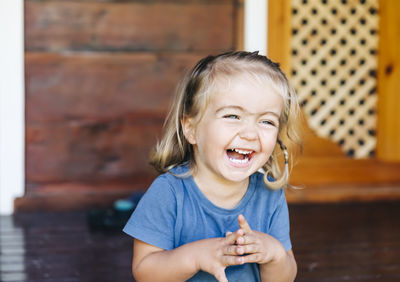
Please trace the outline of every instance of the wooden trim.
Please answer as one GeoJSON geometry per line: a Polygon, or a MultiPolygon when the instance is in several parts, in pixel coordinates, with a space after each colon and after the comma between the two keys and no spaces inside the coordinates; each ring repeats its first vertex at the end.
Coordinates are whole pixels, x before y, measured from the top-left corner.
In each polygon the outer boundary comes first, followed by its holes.
{"type": "Polygon", "coordinates": [[[378,58],[378,91],[379,95],[378,102],[377,153],[378,158],[385,161],[393,161],[400,162],[400,120],[399,116],[400,102],[399,94],[400,90],[400,55],[399,51],[400,39],[400,18],[398,15],[400,12],[400,2],[396,0],[380,0],[380,13],[379,36],[380,36],[378,58]]]}
{"type": "Polygon", "coordinates": [[[272,1],[268,1],[268,41],[267,39],[268,45],[267,49],[268,51],[268,57],[272,60],[280,63],[282,70],[289,74],[290,64],[290,43],[291,33],[290,29],[291,15],[291,9],[290,0],[286,0],[276,1],[270,0],[272,1]]]}
{"type": "Polygon", "coordinates": [[[31,195],[18,198],[15,199],[15,212],[48,211],[62,211],[83,210],[87,210],[91,208],[107,208],[112,207],[114,202],[117,200],[127,198],[133,194],[132,190],[128,190],[126,191],[112,191],[105,193],[97,191],[92,193],[83,193],[79,192],[71,193],[45,194],[31,195]]]}
{"type": "Polygon", "coordinates": [[[201,1],[197,0],[183,1],[92,1],[73,1],[40,1],[25,1],[25,41],[25,51],[54,52],[68,53],[72,51],[95,52],[99,51],[110,52],[141,52],[145,51],[164,52],[204,52],[208,53],[233,49],[234,40],[233,36],[234,24],[235,0],[225,1],[201,1]]]}
{"type": "Polygon", "coordinates": [[[362,202],[379,201],[395,201],[400,200],[400,186],[382,186],[378,187],[374,186],[361,186],[345,185],[334,185],[327,187],[321,187],[310,189],[305,188],[303,189],[298,189],[288,188],[286,191],[286,198],[289,203],[323,203],[346,202],[351,202],[358,201],[362,202]]]}
{"type": "Polygon", "coordinates": [[[134,178],[134,180],[128,182],[120,181],[97,181],[96,183],[74,182],[69,182],[51,183],[44,185],[40,185],[35,189],[23,196],[15,199],[15,212],[28,211],[55,211],[86,210],[95,207],[112,207],[115,200],[129,198],[134,192],[146,190],[154,179],[156,175],[142,175],[144,176],[134,178]]]}

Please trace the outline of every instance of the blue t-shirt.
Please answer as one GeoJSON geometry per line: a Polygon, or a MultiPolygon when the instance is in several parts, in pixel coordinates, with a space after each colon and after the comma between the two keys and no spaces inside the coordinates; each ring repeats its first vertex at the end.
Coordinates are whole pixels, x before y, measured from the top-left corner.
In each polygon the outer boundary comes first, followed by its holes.
{"type": "MultiPolygon", "coordinates": [[[[249,186],[244,196],[235,208],[231,209],[222,208],[215,205],[205,197],[196,184],[192,176],[182,178],[174,175],[183,174],[189,170],[188,166],[179,166],[170,171],[174,174],[168,173],[162,174],[155,180],[142,198],[123,230],[126,233],[133,237],[149,244],[166,250],[170,250],[191,242],[209,238],[224,237],[227,231],[233,232],[239,229],[238,220],[238,215],[243,214],[252,229],[269,234],[279,240],[287,251],[292,247],[290,242],[288,209],[283,189],[271,190],[265,185],[262,174],[258,172],[250,176],[249,186]]],[[[258,265],[253,263],[227,267],[225,272],[229,281],[260,281],[258,265]]],[[[200,271],[187,281],[217,281],[211,274],[200,271]]]]}

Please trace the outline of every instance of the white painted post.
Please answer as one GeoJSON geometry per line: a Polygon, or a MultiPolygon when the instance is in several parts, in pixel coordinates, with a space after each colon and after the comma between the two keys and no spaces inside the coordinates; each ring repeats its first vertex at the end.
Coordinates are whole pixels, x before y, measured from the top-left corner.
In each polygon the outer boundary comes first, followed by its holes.
{"type": "Polygon", "coordinates": [[[268,0],[245,0],[244,17],[244,46],[245,50],[250,51],[259,51],[260,54],[265,55],[267,54],[267,16],[268,0]]]}
{"type": "Polygon", "coordinates": [[[23,195],[24,191],[25,173],[24,165],[25,155],[24,148],[25,144],[24,135],[24,121],[25,117],[24,108],[24,57],[23,0],[0,0],[0,32],[1,36],[0,49],[0,214],[11,214],[13,211],[13,202],[16,197],[23,195]]]}

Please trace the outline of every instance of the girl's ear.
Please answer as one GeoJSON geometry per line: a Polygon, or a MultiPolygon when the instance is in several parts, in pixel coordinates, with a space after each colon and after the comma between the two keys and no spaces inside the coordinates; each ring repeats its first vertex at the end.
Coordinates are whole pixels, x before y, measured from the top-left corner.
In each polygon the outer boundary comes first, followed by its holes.
{"type": "Polygon", "coordinates": [[[192,118],[184,117],[181,122],[183,133],[186,139],[189,143],[193,145],[196,144],[195,131],[195,126],[194,122],[192,118]]]}

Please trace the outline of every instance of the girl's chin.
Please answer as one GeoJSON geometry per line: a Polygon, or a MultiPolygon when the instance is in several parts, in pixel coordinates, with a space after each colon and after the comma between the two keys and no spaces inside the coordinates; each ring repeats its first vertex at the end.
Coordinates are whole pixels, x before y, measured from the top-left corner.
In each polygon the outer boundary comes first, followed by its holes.
{"type": "Polygon", "coordinates": [[[231,168],[227,170],[223,175],[226,180],[233,182],[237,182],[237,183],[245,181],[253,174],[256,170],[251,169],[243,171],[244,170],[238,171],[234,171],[236,170],[231,168]]]}
{"type": "Polygon", "coordinates": [[[259,167],[255,161],[257,160],[255,160],[251,159],[249,163],[243,164],[232,163],[231,161],[228,162],[228,166],[226,166],[224,170],[225,170],[224,176],[225,178],[235,182],[240,182],[246,179],[256,172],[261,168],[264,163],[259,162],[259,167]]]}

